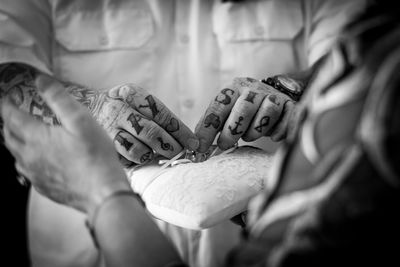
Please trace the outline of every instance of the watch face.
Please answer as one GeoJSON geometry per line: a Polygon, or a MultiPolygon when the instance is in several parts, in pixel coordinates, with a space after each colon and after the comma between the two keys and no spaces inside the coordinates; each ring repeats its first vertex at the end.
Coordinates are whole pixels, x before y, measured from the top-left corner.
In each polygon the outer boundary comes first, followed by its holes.
{"type": "Polygon", "coordinates": [[[295,94],[301,94],[301,90],[302,88],[300,84],[296,81],[285,76],[278,76],[277,78],[276,76],[278,86],[280,85],[284,87],[287,90],[295,94]]]}

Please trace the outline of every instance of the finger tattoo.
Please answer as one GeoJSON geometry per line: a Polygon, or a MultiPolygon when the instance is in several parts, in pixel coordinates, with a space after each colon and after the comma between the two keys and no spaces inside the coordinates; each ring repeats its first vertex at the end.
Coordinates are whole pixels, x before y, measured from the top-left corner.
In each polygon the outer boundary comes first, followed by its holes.
{"type": "Polygon", "coordinates": [[[250,91],[249,92],[246,98],[244,99],[247,101],[251,103],[254,103],[254,99],[257,94],[256,92],[250,91]]]}
{"type": "Polygon", "coordinates": [[[148,105],[139,105],[139,108],[149,108],[151,110],[153,118],[159,113],[159,111],[157,107],[156,103],[152,95],[149,95],[145,98],[148,103],[148,105]]]}
{"type": "Polygon", "coordinates": [[[219,128],[221,124],[220,118],[216,115],[212,113],[205,118],[205,119],[204,123],[206,128],[210,127],[211,126],[216,129],[220,129],[219,128]]]}
{"type": "Polygon", "coordinates": [[[281,106],[279,105],[282,103],[278,102],[277,97],[276,95],[269,95],[268,98],[270,101],[278,106],[281,106]]]}
{"type": "Polygon", "coordinates": [[[241,122],[244,118],[241,116],[239,117],[237,122],[235,122],[235,126],[233,129],[230,125],[228,128],[231,132],[232,135],[235,135],[243,133],[243,131],[238,131],[238,128],[241,124],[242,126],[241,122]]]}
{"type": "Polygon", "coordinates": [[[121,132],[120,132],[115,136],[115,140],[128,151],[129,151],[129,150],[133,145],[134,144],[130,142],[125,138],[120,135],[121,132]]]}
{"type": "Polygon", "coordinates": [[[130,114],[127,120],[131,123],[131,125],[135,130],[137,134],[140,134],[143,128],[139,123],[139,121],[143,118],[140,115],[136,114],[130,114]]]}
{"type": "Polygon", "coordinates": [[[166,151],[167,150],[174,151],[174,149],[172,145],[163,141],[161,137],[158,137],[157,139],[160,143],[161,148],[166,151]]]}
{"type": "Polygon", "coordinates": [[[150,151],[148,152],[147,152],[141,156],[140,161],[142,163],[144,163],[150,161],[152,157],[152,153],[150,151]]]}
{"type": "Polygon", "coordinates": [[[169,124],[165,127],[166,131],[170,133],[175,132],[179,130],[179,123],[177,119],[173,118],[171,118],[169,124]]]}
{"type": "Polygon", "coordinates": [[[261,133],[262,132],[262,128],[269,125],[270,118],[269,116],[265,116],[261,118],[260,123],[257,127],[254,128],[256,131],[261,133]]]}
{"type": "Polygon", "coordinates": [[[226,89],[221,90],[221,94],[217,95],[215,99],[215,101],[220,103],[224,105],[227,105],[231,103],[231,97],[232,95],[233,97],[234,91],[228,88],[224,88],[226,89]],[[229,92],[229,96],[228,94],[229,92]]]}

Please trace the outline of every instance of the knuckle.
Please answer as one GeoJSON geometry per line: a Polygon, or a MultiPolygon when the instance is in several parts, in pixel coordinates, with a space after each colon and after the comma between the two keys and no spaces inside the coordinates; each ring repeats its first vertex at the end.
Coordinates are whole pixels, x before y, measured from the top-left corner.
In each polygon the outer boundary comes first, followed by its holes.
{"type": "Polygon", "coordinates": [[[140,87],[133,83],[126,83],[124,84],[123,84],[119,87],[122,92],[125,93],[134,93],[138,92],[140,87]]]}

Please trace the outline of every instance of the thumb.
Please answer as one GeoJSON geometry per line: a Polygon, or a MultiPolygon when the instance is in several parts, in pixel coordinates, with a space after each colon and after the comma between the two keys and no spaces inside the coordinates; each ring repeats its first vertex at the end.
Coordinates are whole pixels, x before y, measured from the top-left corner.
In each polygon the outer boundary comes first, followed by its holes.
{"type": "Polygon", "coordinates": [[[69,95],[66,91],[65,87],[61,83],[55,79],[49,76],[44,74],[39,74],[35,82],[37,90],[47,104],[49,106],[60,121],[63,126],[68,130],[74,133],[81,133],[85,127],[84,127],[89,120],[85,117],[91,117],[87,110],[85,110],[83,106],[69,95]]]}

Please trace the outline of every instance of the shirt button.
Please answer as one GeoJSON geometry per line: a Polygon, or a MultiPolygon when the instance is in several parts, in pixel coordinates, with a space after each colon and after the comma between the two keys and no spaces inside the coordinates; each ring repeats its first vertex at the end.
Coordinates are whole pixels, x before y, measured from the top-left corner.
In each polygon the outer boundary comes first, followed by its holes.
{"type": "Polygon", "coordinates": [[[192,99],[187,99],[183,101],[183,106],[189,109],[192,108],[193,108],[194,104],[194,100],[192,99]]]}
{"type": "Polygon", "coordinates": [[[256,34],[260,36],[264,34],[264,27],[260,25],[258,26],[256,26],[254,30],[256,34]]]}
{"type": "Polygon", "coordinates": [[[188,35],[186,34],[182,34],[180,37],[180,42],[184,43],[188,43],[190,39],[188,35]]]}
{"type": "Polygon", "coordinates": [[[107,36],[102,36],[99,38],[99,42],[101,46],[102,45],[105,46],[109,44],[109,40],[107,36]]]}

